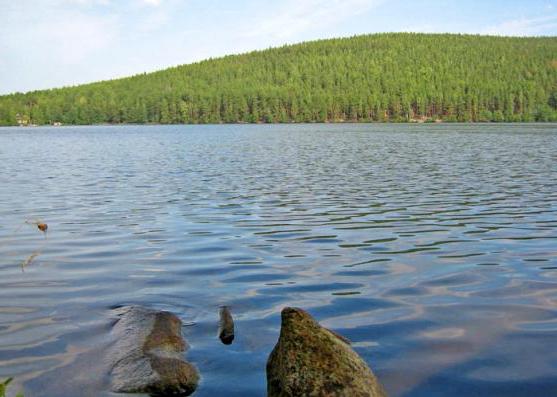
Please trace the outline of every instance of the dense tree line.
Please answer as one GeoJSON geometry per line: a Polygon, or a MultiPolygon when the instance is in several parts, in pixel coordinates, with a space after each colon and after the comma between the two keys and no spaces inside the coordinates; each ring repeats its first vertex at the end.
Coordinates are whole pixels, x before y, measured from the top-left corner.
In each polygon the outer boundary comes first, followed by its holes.
{"type": "Polygon", "coordinates": [[[398,33],[369,35],[304,43],[205,61],[132,77],[64,88],[0,96],[0,125],[15,125],[19,123],[45,124],[59,122],[66,124],[125,123],[211,123],[385,121],[437,120],[454,121],[557,121],[557,37],[519,38],[467,35],[398,33]]]}

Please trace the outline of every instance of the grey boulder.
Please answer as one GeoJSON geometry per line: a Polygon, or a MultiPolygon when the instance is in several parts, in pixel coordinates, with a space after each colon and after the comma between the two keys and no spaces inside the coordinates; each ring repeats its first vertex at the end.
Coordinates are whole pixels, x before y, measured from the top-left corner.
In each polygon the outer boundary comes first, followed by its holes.
{"type": "Polygon", "coordinates": [[[117,313],[119,317],[112,330],[112,334],[116,341],[111,347],[107,356],[111,370],[111,388],[113,392],[132,393],[145,393],[155,396],[187,396],[194,392],[198,384],[199,376],[196,368],[184,359],[183,353],[188,347],[181,334],[181,320],[170,312],[154,310],[136,306],[117,308],[117,313]]]}

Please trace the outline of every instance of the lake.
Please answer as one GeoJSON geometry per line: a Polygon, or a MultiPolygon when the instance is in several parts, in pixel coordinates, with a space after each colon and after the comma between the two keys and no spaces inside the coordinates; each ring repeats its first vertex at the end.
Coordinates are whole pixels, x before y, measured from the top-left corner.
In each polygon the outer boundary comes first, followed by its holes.
{"type": "Polygon", "coordinates": [[[107,377],[102,368],[102,351],[111,341],[107,336],[114,321],[110,309],[123,304],[139,304],[176,313],[184,323],[183,332],[190,346],[186,357],[198,367],[203,378],[195,396],[264,396],[266,392],[265,363],[280,330],[280,310],[286,305],[303,307],[324,325],[351,339],[354,349],[368,362],[391,396],[557,396],[557,124],[308,125],[116,126],[41,128],[0,128],[0,378],[14,376],[14,391],[25,390],[25,396],[117,396],[107,392],[107,377]],[[217,337],[218,306],[229,305],[236,322],[236,340],[225,347],[217,337]],[[31,223],[39,219],[49,223],[46,237],[31,223]]]}

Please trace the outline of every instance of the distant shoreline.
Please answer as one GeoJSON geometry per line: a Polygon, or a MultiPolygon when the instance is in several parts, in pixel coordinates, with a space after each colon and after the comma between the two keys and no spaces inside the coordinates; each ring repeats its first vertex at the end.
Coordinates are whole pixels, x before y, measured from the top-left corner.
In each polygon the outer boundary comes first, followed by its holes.
{"type": "Polygon", "coordinates": [[[127,126],[228,126],[275,126],[279,125],[283,126],[292,125],[506,125],[522,125],[535,124],[542,125],[557,124],[557,121],[504,121],[500,122],[486,121],[473,121],[467,122],[451,121],[429,122],[421,122],[395,121],[379,122],[373,121],[369,122],[347,121],[342,122],[296,122],[274,123],[245,123],[241,122],[231,123],[169,123],[165,124],[159,123],[108,123],[86,124],[68,124],[56,125],[48,124],[27,126],[9,125],[0,126],[0,128],[18,128],[29,129],[50,127],[51,128],[78,127],[100,127],[104,126],[108,127],[127,126]]]}

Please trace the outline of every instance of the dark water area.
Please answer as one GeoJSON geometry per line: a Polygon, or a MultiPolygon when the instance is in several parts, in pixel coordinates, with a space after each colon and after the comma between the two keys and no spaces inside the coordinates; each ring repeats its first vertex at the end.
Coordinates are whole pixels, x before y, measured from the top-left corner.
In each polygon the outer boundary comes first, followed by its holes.
{"type": "Polygon", "coordinates": [[[26,396],[109,396],[101,351],[110,343],[111,307],[135,303],[176,313],[184,323],[183,332],[191,347],[186,357],[200,369],[202,380],[195,396],[265,396],[265,362],[278,337],[281,309],[289,304],[307,309],[318,321],[352,340],[354,349],[369,363],[391,396],[557,396],[557,124],[475,125],[344,125],[216,126],[143,126],[0,129],[0,378],[11,376],[26,396]],[[228,305],[235,319],[236,336],[232,345],[223,345],[216,334],[220,305],[228,305]],[[46,236],[24,221],[42,219],[50,225],[46,236]]]}

